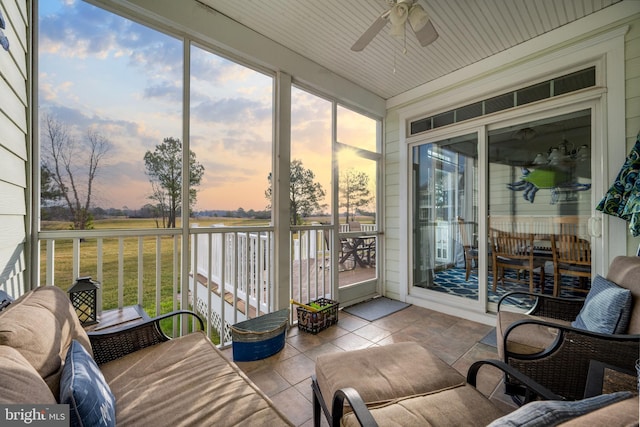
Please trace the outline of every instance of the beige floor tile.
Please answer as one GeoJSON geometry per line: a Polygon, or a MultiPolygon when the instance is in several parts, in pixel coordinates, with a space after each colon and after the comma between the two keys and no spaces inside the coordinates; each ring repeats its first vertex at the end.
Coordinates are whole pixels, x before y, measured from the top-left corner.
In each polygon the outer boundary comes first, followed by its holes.
{"type": "Polygon", "coordinates": [[[310,377],[315,371],[315,362],[302,353],[278,363],[274,365],[274,370],[284,378],[290,385],[294,385],[310,377]]]}
{"type": "Polygon", "coordinates": [[[369,347],[374,343],[354,333],[350,333],[336,339],[331,343],[346,351],[358,350],[369,347]]]}
{"type": "Polygon", "coordinates": [[[337,324],[332,326],[318,333],[317,336],[324,340],[332,340],[350,332],[341,326],[340,320],[337,324]]]}
{"type": "Polygon", "coordinates": [[[266,394],[269,396],[275,395],[292,386],[281,375],[269,366],[266,365],[261,368],[253,371],[247,374],[252,381],[266,394]]]}
{"type": "Polygon", "coordinates": [[[355,316],[348,315],[344,315],[340,312],[338,324],[340,328],[344,329],[351,332],[364,326],[368,324],[369,322],[355,316]]]}
{"type": "Polygon", "coordinates": [[[387,330],[377,326],[375,324],[371,323],[360,328],[354,331],[353,333],[366,339],[372,342],[377,342],[386,337],[392,334],[387,330]]]}
{"type": "Polygon", "coordinates": [[[276,407],[280,409],[287,417],[291,422],[298,426],[302,425],[312,419],[312,403],[306,398],[294,387],[291,387],[271,397],[276,407]]]}
{"type": "Polygon", "coordinates": [[[342,352],[346,350],[337,346],[333,342],[329,342],[313,348],[304,353],[305,355],[315,362],[317,357],[322,354],[327,354],[337,352],[342,352]]]}
{"type": "MultiPolygon", "coordinates": [[[[413,306],[373,322],[369,322],[340,311],[338,323],[315,335],[293,328],[287,331],[285,348],[275,355],[260,361],[237,363],[290,419],[297,426],[312,427],[312,396],[310,376],[315,372],[315,361],[318,355],[407,341],[417,342],[465,375],[470,365],[476,360],[497,358],[496,348],[478,342],[490,331],[490,326],[465,320],[452,316],[413,306]]],[[[505,395],[501,372],[494,368],[484,368],[479,372],[478,387],[481,392],[490,397],[496,405],[506,412],[515,408],[509,397],[505,395]]],[[[232,358],[231,348],[224,350],[225,357],[232,358]]],[[[322,426],[328,426],[323,415],[322,426]]]]}
{"type": "Polygon", "coordinates": [[[287,343],[291,345],[300,352],[304,352],[312,348],[320,345],[326,341],[322,337],[304,332],[298,334],[287,338],[287,343]]]}

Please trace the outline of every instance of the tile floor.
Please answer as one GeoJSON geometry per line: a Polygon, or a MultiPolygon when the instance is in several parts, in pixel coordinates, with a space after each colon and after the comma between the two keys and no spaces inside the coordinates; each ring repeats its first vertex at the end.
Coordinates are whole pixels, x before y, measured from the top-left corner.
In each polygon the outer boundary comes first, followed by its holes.
{"type": "MultiPolygon", "coordinates": [[[[416,341],[465,375],[470,364],[479,359],[497,358],[496,348],[479,342],[493,327],[414,306],[409,307],[372,323],[340,311],[338,324],[314,335],[292,328],[288,331],[284,350],[269,358],[253,362],[238,362],[240,367],[276,404],[296,426],[312,426],[312,396],[310,376],[314,371],[317,356],[325,353],[346,351],[405,341],[416,341]]],[[[502,392],[501,375],[496,368],[486,367],[479,372],[479,390],[505,409],[514,409],[510,399],[502,392]]],[[[223,350],[228,359],[232,359],[232,348],[223,350]]],[[[323,417],[323,425],[328,425],[323,417]]]]}

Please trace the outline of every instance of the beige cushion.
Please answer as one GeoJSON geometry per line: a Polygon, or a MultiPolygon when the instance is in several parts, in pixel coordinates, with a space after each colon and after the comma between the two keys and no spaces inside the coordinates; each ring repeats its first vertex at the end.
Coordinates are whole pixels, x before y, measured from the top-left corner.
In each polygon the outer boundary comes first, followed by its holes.
{"type": "Polygon", "coordinates": [[[72,339],[77,339],[92,355],[90,342],[75,313],[65,292],[58,288],[50,286],[36,289],[25,294],[10,305],[0,313],[0,345],[6,345],[17,349],[36,370],[46,382],[57,400],[59,394],[59,382],[63,364],[72,339]]]}
{"type": "MultiPolygon", "coordinates": [[[[485,426],[494,420],[503,416],[505,412],[496,407],[492,402],[470,385],[465,385],[427,395],[399,400],[400,401],[371,409],[371,413],[378,425],[388,427],[403,426],[485,426]]],[[[359,426],[355,415],[351,412],[342,417],[342,426],[359,426]]]]}
{"type": "Polygon", "coordinates": [[[201,426],[229,426],[233,425],[274,427],[291,425],[275,407],[267,396],[250,381],[235,364],[229,362],[202,332],[196,332],[182,337],[146,348],[100,366],[106,380],[116,399],[116,421],[119,426],[169,426],[178,425],[201,426]]]}
{"type": "Polygon", "coordinates": [[[637,396],[632,398],[613,404],[590,413],[573,419],[559,425],[563,427],[603,426],[609,426],[624,427],[637,426],[640,419],[639,408],[640,401],[637,396]]]}
{"type": "Polygon", "coordinates": [[[366,404],[379,404],[395,399],[418,395],[459,385],[465,384],[465,378],[454,369],[415,342],[403,342],[380,347],[375,347],[343,353],[334,353],[318,356],[316,363],[316,371],[317,381],[326,404],[330,409],[334,393],[339,389],[349,387],[356,389],[366,404]]]}
{"type": "MultiPolygon", "coordinates": [[[[534,354],[543,350],[552,344],[557,337],[557,329],[539,325],[523,325],[518,327],[509,334],[508,348],[510,352],[521,354],[534,354]]],[[[571,322],[542,317],[530,316],[523,313],[517,313],[506,311],[500,311],[497,316],[496,329],[497,343],[498,353],[501,359],[504,359],[504,333],[509,326],[515,322],[524,319],[536,319],[566,326],[570,326],[571,322]]]]}
{"type": "Polygon", "coordinates": [[[56,400],[48,386],[36,371],[19,352],[11,347],[5,346],[0,346],[0,403],[5,404],[33,403],[36,404],[55,404],[56,400]]]}
{"type": "Polygon", "coordinates": [[[609,267],[607,279],[624,288],[631,290],[633,298],[632,309],[631,315],[627,332],[629,334],[640,334],[640,257],[634,256],[618,256],[612,262],[609,267]]]}

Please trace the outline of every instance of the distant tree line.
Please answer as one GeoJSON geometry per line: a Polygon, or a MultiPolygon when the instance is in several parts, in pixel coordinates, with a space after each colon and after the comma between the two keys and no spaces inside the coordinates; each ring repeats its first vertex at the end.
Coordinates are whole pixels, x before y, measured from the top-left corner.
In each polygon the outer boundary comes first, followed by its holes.
{"type": "MultiPolygon", "coordinates": [[[[182,213],[182,167],[183,149],[180,139],[171,137],[166,138],[151,151],[146,152],[143,159],[146,173],[151,185],[151,193],[147,198],[152,201],[137,209],[108,209],[92,206],[93,189],[104,161],[112,145],[111,141],[93,128],[89,128],[82,138],[72,133],[68,125],[47,114],[42,119],[41,216],[43,220],[71,221],[73,229],[92,229],[92,220],[112,217],[155,218],[157,227],[175,228],[177,219],[182,213]]],[[[313,171],[304,167],[302,161],[294,159],[290,165],[289,189],[290,225],[302,224],[307,216],[322,215],[327,206],[324,202],[325,192],[321,184],[317,182],[313,171]]],[[[188,209],[190,216],[200,216],[267,219],[271,218],[271,203],[273,195],[273,177],[270,172],[267,178],[268,186],[264,194],[270,204],[262,211],[238,209],[234,211],[204,211],[197,214],[193,212],[197,197],[197,189],[204,174],[204,166],[197,162],[195,153],[191,150],[188,155],[189,186],[188,209]]],[[[363,214],[372,201],[369,188],[369,175],[351,168],[340,172],[339,183],[339,208],[345,208],[347,221],[352,220],[357,213],[363,214]]]]}
{"type": "MultiPolygon", "coordinates": [[[[96,220],[112,218],[153,219],[158,219],[158,206],[151,204],[147,204],[137,209],[132,209],[127,207],[119,208],[109,208],[95,207],[88,210],[89,215],[92,220],[96,220]]],[[[265,219],[267,220],[271,218],[271,212],[268,210],[259,210],[238,208],[237,210],[210,210],[196,211],[192,213],[192,217],[221,218],[265,219]]],[[[58,221],[68,221],[70,216],[68,208],[63,205],[41,206],[41,216],[43,220],[58,221]]],[[[181,216],[181,210],[177,210],[177,215],[181,216]]]]}

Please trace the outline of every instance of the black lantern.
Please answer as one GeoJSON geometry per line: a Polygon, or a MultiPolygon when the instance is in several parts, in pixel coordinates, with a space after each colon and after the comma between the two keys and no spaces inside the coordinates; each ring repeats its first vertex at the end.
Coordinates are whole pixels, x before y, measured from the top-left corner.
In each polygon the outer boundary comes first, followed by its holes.
{"type": "Polygon", "coordinates": [[[68,291],[69,296],[72,305],[75,310],[82,325],[89,325],[98,323],[97,316],[97,293],[100,283],[92,280],[92,278],[88,276],[86,277],[79,277],[68,291]]]}

